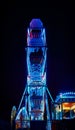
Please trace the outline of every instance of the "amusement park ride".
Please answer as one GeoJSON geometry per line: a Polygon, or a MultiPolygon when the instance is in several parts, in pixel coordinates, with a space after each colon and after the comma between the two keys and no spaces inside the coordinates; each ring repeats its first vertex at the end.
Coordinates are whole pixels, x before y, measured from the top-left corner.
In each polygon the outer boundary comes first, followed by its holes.
{"type": "MultiPolygon", "coordinates": [[[[31,129],[31,124],[33,121],[39,123],[37,122],[42,122],[42,126],[44,121],[46,122],[46,130],[51,130],[51,121],[53,117],[53,111],[51,114],[50,107],[50,103],[51,101],[53,105],[54,103],[54,101],[51,95],[47,85],[46,76],[47,62],[46,64],[47,56],[47,51],[46,34],[45,29],[41,20],[36,18],[37,19],[32,19],[30,23],[29,27],[27,30],[27,47],[25,48],[26,52],[27,70],[27,81],[24,92],[21,99],[18,109],[16,111],[16,107],[14,105],[11,112],[11,128],[13,125],[13,119],[15,123],[15,128],[16,130],[23,129],[31,129]],[[50,98],[51,100],[48,99],[50,98]]],[[[74,115],[75,113],[75,93],[73,93],[74,99],[73,107],[74,109],[74,115]]],[[[58,105],[57,104],[57,108],[56,111],[58,109],[58,105]]],[[[58,103],[57,100],[56,102],[58,103]]],[[[60,104],[61,106],[61,103],[60,104]]],[[[55,105],[56,107],[56,104],[55,105]]]]}

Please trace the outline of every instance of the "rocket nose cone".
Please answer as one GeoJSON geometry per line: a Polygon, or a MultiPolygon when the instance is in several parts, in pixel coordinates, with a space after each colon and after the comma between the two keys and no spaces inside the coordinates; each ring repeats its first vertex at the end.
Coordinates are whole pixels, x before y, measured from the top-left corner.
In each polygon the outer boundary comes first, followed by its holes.
{"type": "Polygon", "coordinates": [[[30,23],[30,28],[42,28],[43,26],[43,24],[41,20],[37,18],[36,19],[32,19],[30,23]]]}

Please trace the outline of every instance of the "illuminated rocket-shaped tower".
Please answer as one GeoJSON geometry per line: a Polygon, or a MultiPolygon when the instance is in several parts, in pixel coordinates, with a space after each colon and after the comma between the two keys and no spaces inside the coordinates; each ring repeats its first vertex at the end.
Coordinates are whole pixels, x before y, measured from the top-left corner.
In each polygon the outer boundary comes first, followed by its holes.
{"type": "Polygon", "coordinates": [[[45,106],[46,92],[45,94],[46,87],[45,89],[46,85],[46,55],[47,57],[46,52],[47,50],[46,45],[46,41],[45,28],[44,30],[43,25],[41,21],[39,20],[41,19],[33,19],[30,23],[30,28],[28,28],[27,41],[27,60],[28,74],[27,79],[28,89],[28,93],[30,93],[28,99],[29,97],[28,107],[29,105],[29,114],[31,118],[31,120],[43,120],[44,116],[45,106]]]}
{"type": "Polygon", "coordinates": [[[47,130],[51,130],[50,115],[49,103],[48,99],[48,95],[49,95],[52,101],[54,101],[53,100],[47,86],[46,77],[46,70],[47,66],[46,62],[47,58],[47,51],[46,34],[45,29],[41,20],[39,19],[32,19],[30,23],[29,28],[27,30],[27,46],[25,50],[26,50],[26,54],[27,68],[27,85],[25,87],[24,93],[23,93],[21,101],[18,108],[17,112],[15,116],[15,119],[16,129],[23,128],[30,128],[30,122],[35,120],[36,122],[39,121],[45,121],[45,119],[47,123],[46,128],[47,130]]]}

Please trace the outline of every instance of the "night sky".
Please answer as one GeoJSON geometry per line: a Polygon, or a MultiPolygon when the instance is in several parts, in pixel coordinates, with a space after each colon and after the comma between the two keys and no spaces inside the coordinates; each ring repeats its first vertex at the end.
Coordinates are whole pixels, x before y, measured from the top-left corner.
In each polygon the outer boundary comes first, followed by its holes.
{"type": "Polygon", "coordinates": [[[73,91],[75,91],[75,44],[75,40],[74,31],[75,33],[74,25],[75,27],[74,13],[72,8],[70,4],[69,5],[60,7],[36,8],[37,7],[33,8],[10,7],[10,6],[3,10],[2,23],[1,27],[2,31],[2,43],[1,41],[2,47],[2,60],[1,75],[0,96],[0,119],[5,120],[10,120],[10,117],[12,106],[15,105],[18,107],[26,84],[27,69],[26,64],[26,54],[25,50],[26,44],[26,35],[27,27],[29,26],[29,22],[34,18],[40,18],[42,21],[46,29],[47,43],[48,50],[47,53],[47,84],[53,98],[55,99],[56,95],[60,92],[73,91]]]}

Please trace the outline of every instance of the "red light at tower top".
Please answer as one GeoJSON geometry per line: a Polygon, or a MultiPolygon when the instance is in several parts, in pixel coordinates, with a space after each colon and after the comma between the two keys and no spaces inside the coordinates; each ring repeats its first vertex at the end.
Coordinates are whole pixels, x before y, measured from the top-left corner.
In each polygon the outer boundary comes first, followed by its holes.
{"type": "Polygon", "coordinates": [[[27,46],[46,46],[46,38],[45,27],[44,29],[43,24],[41,20],[39,19],[32,19],[29,25],[29,28],[27,30],[27,46]]]}

